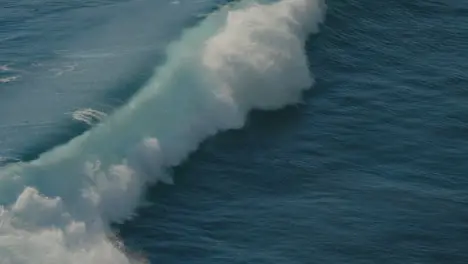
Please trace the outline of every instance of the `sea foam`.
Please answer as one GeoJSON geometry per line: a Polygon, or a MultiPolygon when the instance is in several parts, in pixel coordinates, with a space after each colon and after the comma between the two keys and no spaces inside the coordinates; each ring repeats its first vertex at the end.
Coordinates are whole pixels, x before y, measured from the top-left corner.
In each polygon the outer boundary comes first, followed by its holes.
{"type": "Polygon", "coordinates": [[[168,47],[166,62],[155,70],[155,74],[141,90],[127,104],[85,133],[67,143],[41,155],[37,160],[26,163],[16,163],[0,168],[0,264],[46,263],[51,264],[77,263],[100,264],[108,263],[119,264],[138,262],[122,252],[121,248],[111,237],[110,223],[128,220],[141,201],[146,187],[160,181],[170,184],[172,179],[167,169],[184,161],[200,142],[220,131],[241,128],[249,111],[253,109],[269,110],[300,102],[302,92],[313,84],[303,46],[308,35],[317,31],[325,13],[325,3],[320,0],[284,0],[273,3],[241,2],[227,6],[208,16],[197,26],[184,32],[179,40],[168,47]]]}

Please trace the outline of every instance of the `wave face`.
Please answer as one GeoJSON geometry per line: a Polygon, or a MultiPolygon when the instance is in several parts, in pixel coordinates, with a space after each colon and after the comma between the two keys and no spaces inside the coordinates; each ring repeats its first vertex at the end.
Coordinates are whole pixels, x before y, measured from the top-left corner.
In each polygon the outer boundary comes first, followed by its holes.
{"type": "Polygon", "coordinates": [[[313,84],[303,46],[308,35],[317,31],[325,10],[325,3],[320,0],[284,0],[276,3],[267,4],[245,1],[222,9],[210,15],[196,27],[186,31],[179,41],[168,47],[166,63],[157,69],[152,79],[123,107],[81,136],[42,155],[35,161],[10,165],[0,170],[0,227],[0,247],[1,263],[58,263],[134,263],[111,238],[110,223],[126,221],[140,202],[146,186],[158,182],[173,183],[168,169],[181,163],[203,140],[219,131],[242,127],[248,112],[253,109],[268,110],[299,102],[302,92],[313,84]]]}

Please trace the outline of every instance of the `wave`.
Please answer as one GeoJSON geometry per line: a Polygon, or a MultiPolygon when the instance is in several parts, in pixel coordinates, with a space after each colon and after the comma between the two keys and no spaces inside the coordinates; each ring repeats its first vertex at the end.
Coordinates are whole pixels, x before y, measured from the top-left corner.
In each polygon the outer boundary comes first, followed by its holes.
{"type": "Polygon", "coordinates": [[[303,91],[311,87],[313,83],[304,51],[304,43],[308,35],[318,31],[326,6],[322,0],[284,0],[274,3],[259,3],[252,1],[243,1],[223,8],[208,16],[197,26],[184,32],[181,39],[168,47],[166,63],[158,68],[147,84],[125,105],[91,129],[67,143],[43,154],[34,161],[12,164],[0,169],[0,227],[0,263],[109,263],[126,264],[137,262],[124,253],[121,247],[111,239],[110,223],[128,220],[141,201],[146,186],[160,182],[173,183],[168,169],[181,163],[195,150],[200,142],[220,131],[242,127],[249,111],[253,109],[271,110],[299,102],[303,91]]]}
{"type": "Polygon", "coordinates": [[[85,108],[87,109],[80,109],[73,112],[72,115],[73,119],[77,121],[82,122],[90,126],[94,125],[97,123],[102,121],[107,115],[106,113],[96,110],[89,108],[85,108]]]}

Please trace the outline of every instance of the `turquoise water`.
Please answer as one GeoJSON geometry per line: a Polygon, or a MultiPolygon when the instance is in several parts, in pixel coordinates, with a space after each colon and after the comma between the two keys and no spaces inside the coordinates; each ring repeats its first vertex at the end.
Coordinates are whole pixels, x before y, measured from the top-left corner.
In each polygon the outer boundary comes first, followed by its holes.
{"type": "Polygon", "coordinates": [[[67,5],[50,1],[45,6],[30,1],[10,2],[0,12],[0,59],[2,64],[0,93],[0,153],[4,164],[0,172],[0,215],[0,263],[15,263],[203,263],[466,263],[468,238],[468,162],[468,120],[466,116],[468,93],[468,5],[461,1],[327,1],[327,12],[314,1],[282,1],[254,8],[244,1],[229,7],[226,2],[96,1],[67,5]],[[315,30],[322,14],[326,14],[325,23],[315,30]]]}

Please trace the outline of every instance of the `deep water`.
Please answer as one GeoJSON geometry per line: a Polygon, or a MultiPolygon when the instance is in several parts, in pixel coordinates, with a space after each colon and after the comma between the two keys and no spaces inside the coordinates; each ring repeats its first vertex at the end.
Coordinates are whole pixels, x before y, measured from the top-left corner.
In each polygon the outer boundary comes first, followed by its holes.
{"type": "Polygon", "coordinates": [[[241,130],[221,134],[205,143],[189,161],[174,172],[176,185],[170,187],[160,186],[150,189],[149,200],[154,204],[139,211],[139,217],[120,228],[121,234],[130,246],[157,263],[468,263],[468,225],[468,34],[468,4],[457,1],[328,1],[327,21],[320,34],[310,39],[306,49],[317,84],[305,97],[305,104],[270,113],[256,112],[251,115],[248,126],[241,130]]]}
{"type": "MultiPolygon", "coordinates": [[[[244,126],[226,125],[232,113],[221,107],[219,115],[229,117],[223,120],[216,115],[201,116],[229,130],[211,135],[187,158],[168,169],[175,183],[151,185],[131,219],[112,226],[131,259],[143,259],[153,263],[192,263],[197,264],[258,263],[385,263],[468,264],[468,2],[459,0],[409,1],[327,0],[326,22],[320,26],[320,32],[309,36],[305,44],[308,66],[315,79],[312,88],[304,92],[301,103],[267,111],[255,110],[248,115],[244,126]]],[[[148,109],[176,113],[174,120],[166,120],[159,111],[148,117],[140,115],[146,108],[136,108],[134,116],[125,112],[125,106],[133,96],[146,87],[154,68],[172,61],[163,48],[182,37],[184,29],[196,27],[204,19],[193,14],[214,12],[217,3],[200,1],[197,8],[183,1],[178,4],[151,1],[89,2],[89,7],[75,6],[66,7],[51,1],[50,16],[64,16],[63,12],[83,12],[67,22],[80,27],[87,20],[93,34],[83,28],[83,36],[110,34],[97,44],[105,53],[107,42],[124,42],[124,35],[108,33],[126,23],[131,33],[151,17],[159,27],[144,26],[140,40],[125,41],[125,49],[159,43],[153,48],[110,59],[83,61],[92,70],[53,82],[39,78],[45,85],[33,85],[43,71],[30,71],[28,56],[42,57],[52,50],[46,40],[34,46],[31,39],[17,39],[23,46],[14,44],[6,37],[15,36],[26,17],[5,8],[0,12],[0,61],[8,68],[26,68],[31,74],[2,70],[0,78],[21,75],[18,80],[0,82],[0,156],[4,156],[5,169],[0,170],[0,205],[14,205],[20,218],[45,213],[55,216],[62,203],[15,191],[23,182],[36,186],[45,196],[76,191],[73,184],[59,185],[69,180],[81,187],[81,181],[74,178],[75,160],[87,160],[80,153],[105,156],[97,161],[113,164],[119,159],[112,154],[128,147],[142,132],[153,131],[160,141],[146,140],[150,157],[180,142],[168,129],[175,127],[184,135],[183,112],[171,112],[169,99],[187,106],[189,118],[198,109],[205,111],[204,104],[189,104],[197,95],[184,88],[175,89],[184,99],[175,100],[170,88],[163,90],[162,97],[149,97],[161,106],[147,102],[148,109]],[[90,126],[64,113],[87,108],[96,109],[110,116],[118,111],[109,128],[90,133],[89,140],[80,138],[60,152],[49,154],[38,165],[9,169],[13,160],[31,160],[57,145],[90,130],[90,126]],[[109,22],[106,27],[94,27],[91,22],[103,14],[115,22],[126,16],[131,23],[109,22]],[[150,117],[168,124],[166,128],[145,126],[150,117]],[[62,162],[54,159],[69,150],[80,154],[62,162]],[[130,7],[147,15],[139,19],[124,12],[130,7]],[[27,179],[12,184],[13,173],[27,179]],[[142,125],[126,131],[128,124],[142,125]],[[20,193],[26,202],[15,201],[20,193]],[[168,10],[181,12],[163,16],[168,10]],[[168,31],[164,36],[158,35],[164,28],[168,31]],[[157,22],[151,12],[160,14],[157,22]],[[56,185],[47,181],[56,177],[56,185]],[[85,147],[76,148],[82,140],[85,147]],[[56,88],[45,87],[51,82],[56,88]],[[43,208],[35,212],[34,205],[43,208]]],[[[89,176],[103,192],[104,218],[126,212],[127,199],[132,206],[134,190],[107,196],[98,177],[114,178],[104,173],[89,176]]],[[[18,234],[0,227],[0,264],[35,263],[14,257],[11,252],[28,252],[23,246],[9,252],[18,234]]],[[[31,222],[13,223],[15,227],[40,234],[44,227],[64,225],[68,218],[61,215],[58,220],[41,217],[31,222]]],[[[197,75],[183,66],[167,87],[199,87],[197,75]],[[191,82],[179,81],[188,71],[191,82]]],[[[66,25],[33,14],[30,18],[50,23],[43,27],[45,38],[71,34],[66,25]]],[[[243,92],[234,99],[239,101],[264,83],[255,79],[255,70],[245,82],[228,82],[243,92]]],[[[76,244],[86,252],[95,252],[79,243],[81,227],[72,232],[69,224],[64,228],[66,249],[76,244]]],[[[97,247],[97,254],[113,254],[99,236],[89,240],[86,235],[84,240],[97,247]]],[[[252,105],[274,103],[276,94],[265,89],[252,105]]],[[[79,214],[73,210],[72,216],[88,225],[94,214],[79,214]]],[[[273,79],[278,83],[281,78],[287,83],[298,76],[290,74],[273,79]]],[[[215,52],[233,55],[234,63],[244,64],[226,48],[215,52]]],[[[93,42],[72,41],[75,50],[93,42]]],[[[63,195],[63,208],[76,198],[63,195]]],[[[245,36],[234,29],[238,38],[225,38],[236,43],[245,36]]],[[[0,208],[0,224],[10,214],[0,208]]],[[[116,260],[110,257],[90,258],[95,261],[116,260]]],[[[281,69],[288,73],[295,69],[281,64],[281,69]]],[[[30,238],[45,241],[54,235],[30,238]]],[[[61,58],[58,64],[67,66],[69,62],[61,58]]],[[[113,51],[120,54],[122,47],[117,45],[113,51]]],[[[210,97],[202,102],[212,106],[210,97]]],[[[76,263],[84,255],[75,254],[76,263]]],[[[115,263],[126,263],[120,256],[115,263]]],[[[48,63],[57,63],[55,59],[46,59],[48,63]]],[[[102,229],[92,225],[90,231],[102,229]]]]}

